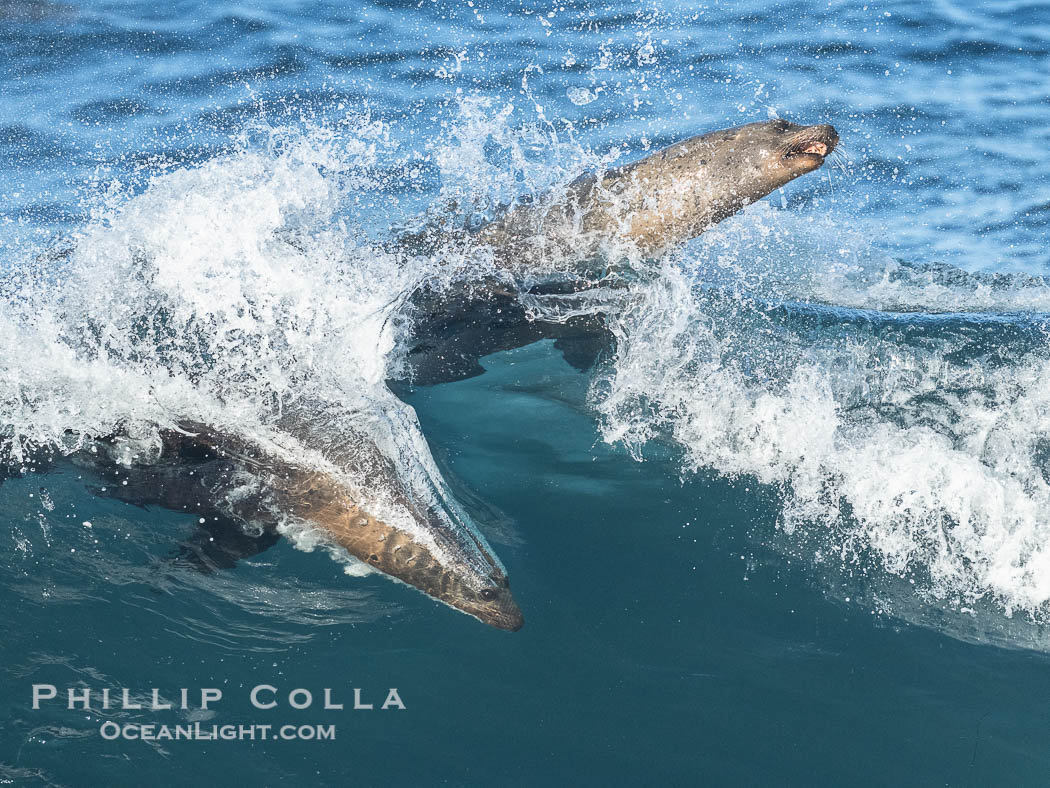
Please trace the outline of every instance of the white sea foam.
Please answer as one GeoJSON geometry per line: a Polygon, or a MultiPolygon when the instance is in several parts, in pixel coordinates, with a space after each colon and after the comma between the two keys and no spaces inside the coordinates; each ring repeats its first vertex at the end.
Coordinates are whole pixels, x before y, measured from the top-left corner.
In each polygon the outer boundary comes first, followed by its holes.
{"type": "Polygon", "coordinates": [[[917,271],[907,282],[886,284],[902,264],[885,260],[863,243],[820,222],[777,215],[776,210],[759,206],[706,236],[679,258],[665,260],[659,279],[635,289],[636,304],[616,320],[620,343],[616,362],[592,392],[607,440],[623,442],[638,454],[653,437],[669,437],[682,447],[687,468],[712,468],[728,476],[747,475],[785,491],[781,529],[815,548],[813,558],[835,554],[842,561],[876,561],[883,571],[914,581],[914,591],[936,602],[970,610],[979,600],[991,601],[1007,616],[1020,610],[1043,621],[1050,604],[1050,469],[1047,452],[1050,447],[1050,355],[1039,315],[954,317],[946,323],[925,324],[935,312],[1015,311],[1048,304],[1050,289],[1031,278],[1000,279],[987,286],[961,270],[917,271]],[[903,302],[926,313],[912,316],[799,306],[798,301],[894,310],[903,302]],[[857,275],[835,277],[836,266],[844,257],[857,275]]]}

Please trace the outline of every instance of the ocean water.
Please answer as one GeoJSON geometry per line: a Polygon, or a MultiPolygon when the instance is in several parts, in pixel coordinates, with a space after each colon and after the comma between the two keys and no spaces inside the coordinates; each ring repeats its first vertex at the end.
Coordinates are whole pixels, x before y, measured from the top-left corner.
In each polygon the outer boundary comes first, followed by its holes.
{"type": "MultiPolygon", "coordinates": [[[[1044,785],[1050,778],[1050,288],[1048,265],[1050,9],[1034,2],[635,2],[127,3],[0,0],[0,450],[16,469],[42,447],[70,453],[81,437],[126,429],[143,436],[185,418],[264,435],[280,405],[304,396],[340,405],[348,429],[387,407],[437,467],[506,565],[527,624],[519,633],[500,632],[328,552],[308,531],[282,524],[288,538],[227,570],[203,574],[169,561],[198,518],[122,501],[82,462],[63,461],[0,482],[0,782],[21,785],[535,785],[539,784],[1044,785]],[[582,171],[629,160],[694,133],[774,117],[837,126],[842,150],[826,164],[658,261],[628,260],[623,285],[604,304],[617,345],[585,374],[570,366],[549,340],[483,358],[484,375],[436,385],[405,379],[406,298],[423,283],[450,289],[492,273],[491,261],[450,251],[399,259],[385,242],[424,221],[466,223],[513,199],[561,189],[582,171]],[[335,740],[108,740],[106,725],[335,725],[335,740]],[[132,702],[189,697],[186,709],[120,708],[123,687],[132,702]],[[248,696],[259,684],[276,688],[277,708],[255,709],[248,696]],[[92,690],[92,708],[66,708],[65,689],[92,690]],[[33,684],[55,685],[59,698],[33,710],[33,684]],[[310,708],[294,709],[287,694],[302,687],[314,696],[310,708]],[[200,709],[201,688],[221,689],[222,700],[200,709]],[[395,686],[405,708],[379,708],[395,686]],[[324,689],[345,709],[323,709],[324,689]]],[[[531,313],[546,318],[566,308],[555,299],[530,299],[531,313]]]]}

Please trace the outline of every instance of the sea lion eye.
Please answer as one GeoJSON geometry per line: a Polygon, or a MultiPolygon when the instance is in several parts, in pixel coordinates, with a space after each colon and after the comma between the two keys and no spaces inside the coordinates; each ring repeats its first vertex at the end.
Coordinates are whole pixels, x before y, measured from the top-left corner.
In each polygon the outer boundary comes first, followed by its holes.
{"type": "Polygon", "coordinates": [[[497,594],[494,590],[486,588],[481,591],[480,595],[483,600],[490,601],[496,598],[497,594]]]}

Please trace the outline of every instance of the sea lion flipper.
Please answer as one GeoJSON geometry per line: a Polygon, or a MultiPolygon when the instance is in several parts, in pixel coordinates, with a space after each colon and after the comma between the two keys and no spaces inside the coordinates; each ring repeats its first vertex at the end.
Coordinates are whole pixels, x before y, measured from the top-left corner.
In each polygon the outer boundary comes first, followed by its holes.
{"type": "Polygon", "coordinates": [[[612,333],[607,331],[596,331],[575,335],[566,335],[555,340],[554,347],[561,352],[566,362],[576,370],[582,372],[587,372],[594,368],[603,356],[607,357],[613,348],[615,343],[612,333]]]}
{"type": "Polygon", "coordinates": [[[208,575],[217,570],[234,568],[239,560],[261,554],[274,545],[281,537],[275,529],[262,529],[257,533],[249,533],[237,520],[214,516],[205,519],[190,536],[178,546],[177,551],[167,560],[174,565],[187,567],[208,575]]]}
{"type": "MultiPolygon", "coordinates": [[[[219,448],[241,449],[241,442],[235,439],[227,441],[228,446],[218,443],[218,433],[202,426],[187,423],[174,430],[161,431],[162,452],[153,462],[119,464],[103,450],[90,454],[92,472],[99,479],[87,488],[96,496],[118,500],[147,510],[158,508],[194,517],[197,522],[195,531],[165,559],[165,563],[189,567],[205,573],[234,567],[238,560],[262,553],[278,540],[279,535],[274,527],[259,528],[246,525],[247,517],[226,510],[223,504],[228,491],[243,484],[242,468],[236,461],[220,455],[219,448]]],[[[248,511],[256,511],[253,499],[241,496],[248,511]]]]}

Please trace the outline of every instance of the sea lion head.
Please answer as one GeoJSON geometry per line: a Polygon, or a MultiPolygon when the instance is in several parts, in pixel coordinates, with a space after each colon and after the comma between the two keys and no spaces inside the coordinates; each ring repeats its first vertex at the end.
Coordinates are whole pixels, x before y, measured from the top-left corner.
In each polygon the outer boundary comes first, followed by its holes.
{"type": "Polygon", "coordinates": [[[797,177],[819,168],[836,147],[840,138],[833,126],[826,124],[803,126],[780,118],[709,133],[699,139],[705,144],[698,148],[706,155],[707,172],[717,179],[732,179],[736,181],[729,191],[754,200],[766,195],[797,177]]]}
{"type": "Polygon", "coordinates": [[[404,489],[403,505],[421,531],[419,538],[393,537],[378,554],[388,560],[382,570],[411,584],[430,596],[495,628],[516,632],[523,627],[524,617],[510,590],[506,569],[493,550],[470,515],[464,510],[437,470],[426,457],[417,454],[419,472],[404,489]]]}
{"type": "Polygon", "coordinates": [[[584,215],[584,228],[608,234],[610,227],[618,238],[633,241],[644,254],[657,257],[663,250],[690,239],[799,176],[819,168],[836,147],[839,135],[831,125],[801,126],[780,118],[710,132],[672,145],[641,160],[606,172],[584,215]]]}
{"type": "Polygon", "coordinates": [[[408,547],[409,554],[420,553],[420,559],[415,561],[420,572],[410,570],[401,577],[440,601],[493,627],[515,632],[524,626],[524,617],[511,592],[506,569],[467,512],[463,509],[440,479],[435,486],[441,491],[435,505],[416,512],[429,523],[427,530],[433,546],[417,543],[408,547]]]}
{"type": "Polygon", "coordinates": [[[501,568],[494,567],[492,572],[483,577],[465,576],[461,573],[449,574],[449,584],[437,594],[438,598],[455,608],[477,618],[488,625],[504,630],[515,631],[521,629],[524,623],[524,616],[510,591],[508,579],[501,568]]]}
{"type": "Polygon", "coordinates": [[[315,474],[293,490],[294,500],[302,517],[320,528],[331,539],[367,565],[416,588],[434,599],[499,629],[517,631],[524,625],[524,618],[510,590],[506,571],[469,516],[448,496],[425,502],[405,502],[405,516],[380,519],[362,509],[325,474],[315,474]]]}
{"type": "Polygon", "coordinates": [[[782,119],[777,119],[753,125],[757,127],[753,133],[757,136],[765,134],[775,143],[774,154],[775,158],[770,162],[770,170],[785,178],[784,182],[819,168],[838,145],[839,137],[834,127],[828,124],[801,126],[782,119]]]}

